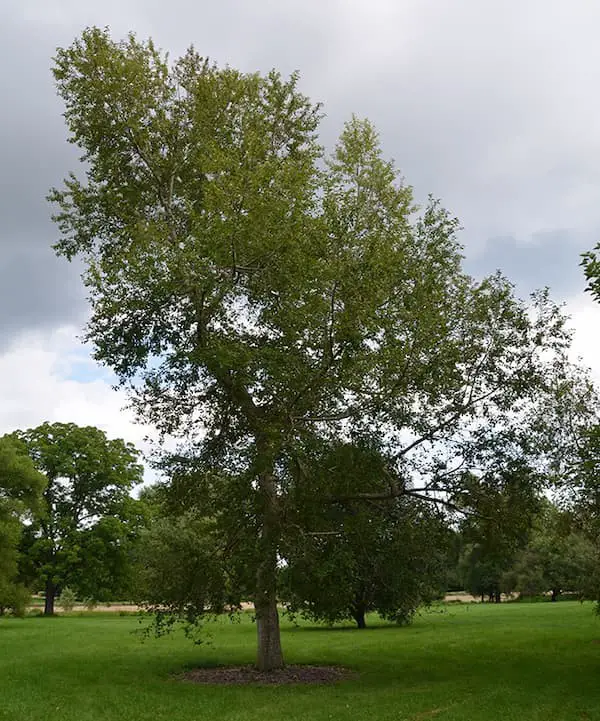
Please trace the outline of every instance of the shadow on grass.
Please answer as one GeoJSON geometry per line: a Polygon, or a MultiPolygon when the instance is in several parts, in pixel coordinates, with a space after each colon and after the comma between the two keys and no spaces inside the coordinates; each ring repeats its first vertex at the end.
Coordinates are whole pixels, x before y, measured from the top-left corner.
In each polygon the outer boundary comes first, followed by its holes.
{"type": "Polygon", "coordinates": [[[285,633],[314,632],[318,633],[343,632],[354,632],[361,636],[366,634],[371,631],[396,629],[399,630],[410,628],[410,625],[402,624],[398,624],[391,622],[382,622],[369,625],[365,628],[359,628],[355,625],[331,625],[324,624],[304,625],[296,624],[291,627],[285,629],[285,633]]]}

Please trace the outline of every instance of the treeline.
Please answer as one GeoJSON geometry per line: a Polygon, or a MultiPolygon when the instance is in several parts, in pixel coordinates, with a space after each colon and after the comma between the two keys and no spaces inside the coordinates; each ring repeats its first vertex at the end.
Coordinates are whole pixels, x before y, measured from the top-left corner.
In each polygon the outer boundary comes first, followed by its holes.
{"type": "MultiPolygon", "coordinates": [[[[89,606],[117,599],[137,602],[153,613],[155,632],[169,631],[175,619],[184,620],[189,633],[194,633],[205,615],[235,611],[254,598],[255,549],[249,542],[256,519],[251,491],[246,505],[234,506],[224,496],[231,485],[246,483],[243,477],[223,479],[179,454],[162,459],[163,481],[142,488],[137,500],[130,493],[143,479],[137,450],[130,444],[109,438],[97,428],[55,423],[0,438],[0,613],[25,614],[32,591],[44,593],[44,614],[53,615],[56,597],[62,593],[65,607],[72,607],[75,596],[89,606]]],[[[352,619],[360,629],[366,627],[366,614],[373,611],[396,623],[408,623],[419,607],[442,597],[448,591],[465,590],[483,600],[499,602],[503,595],[538,596],[546,593],[553,602],[565,591],[580,598],[598,598],[599,576],[598,516],[589,485],[583,483],[558,505],[548,501],[544,479],[525,464],[514,462],[492,474],[465,473],[456,495],[425,499],[407,493],[390,499],[356,497],[369,478],[386,476],[384,455],[376,445],[365,441],[319,449],[321,472],[314,477],[315,488],[287,515],[287,534],[278,562],[278,599],[290,615],[331,623],[352,619]],[[321,504],[324,483],[338,501],[321,504]]],[[[584,479],[598,434],[594,428],[583,438],[578,478],[584,479]]]]}

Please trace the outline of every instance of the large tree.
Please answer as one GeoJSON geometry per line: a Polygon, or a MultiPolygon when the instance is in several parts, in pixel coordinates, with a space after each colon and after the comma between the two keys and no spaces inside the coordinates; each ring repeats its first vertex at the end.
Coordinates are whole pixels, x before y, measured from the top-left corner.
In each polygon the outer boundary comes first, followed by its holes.
{"type": "Polygon", "coordinates": [[[46,423],[36,428],[16,432],[13,436],[23,444],[35,466],[48,479],[41,506],[24,532],[22,542],[23,557],[21,565],[22,574],[33,582],[43,585],[45,592],[45,614],[53,615],[56,593],[66,585],[71,586],[82,595],[103,599],[122,590],[126,584],[127,542],[140,524],[141,509],[129,494],[131,488],[142,481],[142,468],[138,462],[138,453],[132,445],[119,439],[109,439],[101,429],[61,423],[46,423]]]}
{"type": "Polygon", "coordinates": [[[17,613],[22,613],[28,594],[27,589],[18,582],[18,547],[23,528],[23,521],[31,519],[31,513],[39,509],[42,493],[45,483],[44,476],[37,471],[28,455],[25,446],[13,438],[5,436],[0,439],[0,615],[8,608],[17,613]]]}
{"type": "MultiPolygon", "coordinates": [[[[475,428],[514,425],[545,388],[548,370],[567,344],[560,315],[543,294],[530,306],[514,299],[510,284],[498,275],[477,282],[462,271],[456,221],[434,200],[417,214],[410,191],[391,162],[384,159],[372,124],[352,118],[330,157],[316,141],[321,111],[299,92],[297,76],[245,74],[207,63],[193,49],[171,65],[152,43],[131,37],[115,43],[107,31],[91,28],[56,54],[54,72],[72,142],[82,150],[83,169],[51,193],[61,234],[56,250],[67,258],[82,257],[92,313],[87,332],[98,360],[114,369],[131,394],[141,416],[164,431],[185,437],[190,457],[225,484],[220,518],[244,516],[246,569],[251,574],[258,633],[258,667],[266,671],[283,665],[277,610],[278,559],[302,485],[312,483],[311,447],[366,433],[385,444],[391,463],[351,494],[356,501],[392,499],[408,492],[439,498],[476,437],[475,428]]],[[[323,505],[340,501],[325,492],[323,505]]]]}

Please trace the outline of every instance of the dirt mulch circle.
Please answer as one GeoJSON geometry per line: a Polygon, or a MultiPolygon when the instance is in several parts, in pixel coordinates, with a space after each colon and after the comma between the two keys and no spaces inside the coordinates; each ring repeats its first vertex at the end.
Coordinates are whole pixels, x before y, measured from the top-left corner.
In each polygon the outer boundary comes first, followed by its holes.
{"type": "Polygon", "coordinates": [[[296,684],[325,684],[345,680],[357,678],[357,674],[343,667],[329,666],[290,665],[282,669],[266,672],[260,672],[254,666],[248,665],[247,666],[198,668],[178,675],[176,679],[202,684],[235,685],[273,685],[296,684]]]}

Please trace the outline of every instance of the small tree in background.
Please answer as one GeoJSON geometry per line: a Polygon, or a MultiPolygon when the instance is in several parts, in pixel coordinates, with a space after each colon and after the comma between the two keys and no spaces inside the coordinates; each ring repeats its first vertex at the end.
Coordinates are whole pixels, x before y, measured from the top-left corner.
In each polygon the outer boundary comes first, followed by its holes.
{"type": "Polygon", "coordinates": [[[330,623],[353,619],[359,628],[366,628],[366,614],[375,610],[383,618],[400,623],[408,623],[418,607],[440,597],[444,583],[448,537],[445,523],[429,505],[406,497],[378,509],[360,507],[346,513],[337,521],[338,530],[304,535],[303,542],[296,543],[285,560],[287,565],[282,571],[282,598],[289,612],[314,620],[330,623]]]}
{"type": "Polygon", "coordinates": [[[439,596],[444,580],[450,538],[445,517],[436,511],[434,504],[406,495],[391,499],[369,501],[355,497],[367,484],[383,493],[386,488],[386,466],[389,462],[376,440],[363,438],[352,443],[328,444],[306,450],[302,463],[309,478],[298,490],[304,497],[295,499],[296,513],[288,515],[288,542],[282,546],[282,597],[290,613],[329,623],[350,619],[360,628],[366,627],[366,613],[376,611],[384,618],[401,623],[408,622],[418,607],[439,596]],[[329,495],[332,500],[328,503],[322,502],[329,495]]]}
{"type": "Polygon", "coordinates": [[[455,499],[469,513],[461,524],[461,533],[464,545],[459,563],[459,567],[465,589],[475,596],[487,597],[496,602],[500,602],[502,592],[510,590],[505,585],[505,573],[511,569],[518,553],[526,545],[535,515],[541,505],[539,496],[544,480],[527,465],[517,460],[511,460],[499,454],[494,467],[484,475],[470,474],[464,481],[464,488],[455,499]]]}
{"type": "Polygon", "coordinates": [[[62,590],[58,599],[58,606],[62,608],[64,612],[70,612],[74,609],[76,602],[76,596],[74,592],[70,587],[66,586],[62,590]]]}

